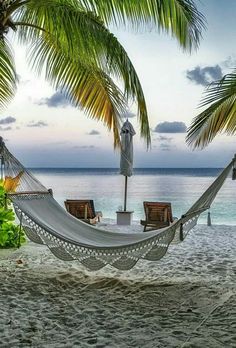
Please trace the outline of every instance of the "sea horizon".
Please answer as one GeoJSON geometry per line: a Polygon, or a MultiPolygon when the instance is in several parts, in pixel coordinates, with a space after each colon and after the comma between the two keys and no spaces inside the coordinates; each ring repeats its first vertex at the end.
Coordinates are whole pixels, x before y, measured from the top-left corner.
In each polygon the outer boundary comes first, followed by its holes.
{"type": "MultiPolygon", "coordinates": [[[[111,170],[115,169],[119,170],[119,167],[60,167],[40,167],[36,166],[38,167],[27,167],[27,169],[66,169],[113,169],[111,170]]],[[[146,169],[223,169],[223,167],[134,167],[133,170],[146,169]]]]}
{"type": "MultiPolygon", "coordinates": [[[[186,167],[180,168],[154,167],[146,167],[142,168],[138,167],[133,169],[133,176],[144,175],[151,176],[149,175],[170,176],[179,176],[204,177],[216,177],[224,168],[203,167],[193,168],[195,167],[190,168],[186,167]]],[[[70,167],[34,167],[32,168],[27,168],[31,171],[36,175],[39,174],[46,174],[50,175],[54,174],[83,175],[93,176],[110,175],[121,175],[119,172],[120,169],[116,167],[86,167],[70,167]]]]}
{"type": "MultiPolygon", "coordinates": [[[[208,176],[215,176],[219,174],[224,168],[216,167],[137,167],[133,169],[133,175],[147,174],[172,175],[181,175],[208,176]]],[[[63,173],[67,172],[78,172],[82,174],[85,173],[90,175],[111,174],[119,174],[120,168],[118,167],[31,167],[26,169],[35,172],[43,172],[43,171],[63,173]]]]}

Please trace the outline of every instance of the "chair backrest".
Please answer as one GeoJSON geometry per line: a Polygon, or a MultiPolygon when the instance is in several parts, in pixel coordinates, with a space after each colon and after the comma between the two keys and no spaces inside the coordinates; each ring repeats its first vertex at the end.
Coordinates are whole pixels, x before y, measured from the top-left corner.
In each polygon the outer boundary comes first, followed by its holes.
{"type": "Polygon", "coordinates": [[[69,199],[64,202],[65,204],[65,206],[68,212],[74,216],[79,219],[93,219],[95,216],[95,211],[94,204],[93,200],[71,200],[69,199]]]}
{"type": "Polygon", "coordinates": [[[171,203],[167,202],[152,202],[144,201],[143,204],[146,217],[146,220],[150,222],[157,222],[157,221],[161,222],[165,222],[172,223],[173,221],[172,211],[171,207],[171,203]]]}

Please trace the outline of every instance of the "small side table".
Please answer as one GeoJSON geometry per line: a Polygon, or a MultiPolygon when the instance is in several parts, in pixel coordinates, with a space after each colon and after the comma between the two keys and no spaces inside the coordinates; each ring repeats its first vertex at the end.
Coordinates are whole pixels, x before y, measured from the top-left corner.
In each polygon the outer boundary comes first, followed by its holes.
{"type": "Polygon", "coordinates": [[[133,211],[116,211],[117,217],[117,225],[131,225],[132,219],[133,211]]]}

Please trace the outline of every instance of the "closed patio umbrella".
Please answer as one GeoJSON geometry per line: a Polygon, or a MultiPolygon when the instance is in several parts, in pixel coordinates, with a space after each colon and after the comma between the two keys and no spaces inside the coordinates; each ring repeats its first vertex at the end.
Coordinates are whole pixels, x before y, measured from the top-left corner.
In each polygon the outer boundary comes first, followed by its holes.
{"type": "Polygon", "coordinates": [[[132,176],[133,172],[133,136],[135,135],[135,131],[131,123],[127,120],[126,120],[121,129],[121,147],[120,168],[120,174],[124,175],[125,177],[125,185],[124,206],[124,211],[126,211],[127,199],[127,181],[128,177],[132,176]]]}

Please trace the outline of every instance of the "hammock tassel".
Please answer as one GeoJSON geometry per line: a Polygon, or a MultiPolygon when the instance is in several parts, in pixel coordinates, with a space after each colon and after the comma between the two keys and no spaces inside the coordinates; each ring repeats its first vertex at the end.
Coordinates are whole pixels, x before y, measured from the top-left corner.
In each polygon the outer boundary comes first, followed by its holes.
{"type": "Polygon", "coordinates": [[[232,173],[232,180],[236,180],[236,168],[233,168],[232,173]]]}
{"type": "Polygon", "coordinates": [[[21,239],[22,225],[22,219],[23,215],[21,210],[20,219],[19,233],[18,238],[18,246],[16,247],[20,248],[21,243],[21,239]]]}
{"type": "Polygon", "coordinates": [[[8,196],[6,192],[4,195],[4,209],[7,210],[8,208],[8,196]]]}
{"type": "Polygon", "coordinates": [[[4,159],[1,155],[1,180],[3,180],[4,176],[4,159]]]}
{"type": "Polygon", "coordinates": [[[183,229],[183,223],[181,223],[180,226],[180,241],[183,241],[184,240],[183,229]]]}
{"type": "Polygon", "coordinates": [[[212,226],[211,219],[211,214],[212,213],[208,212],[207,219],[207,226],[212,226]]]}
{"type": "Polygon", "coordinates": [[[236,153],[233,159],[233,163],[232,174],[232,180],[236,180],[236,164],[235,166],[236,158],[236,153]]]}

